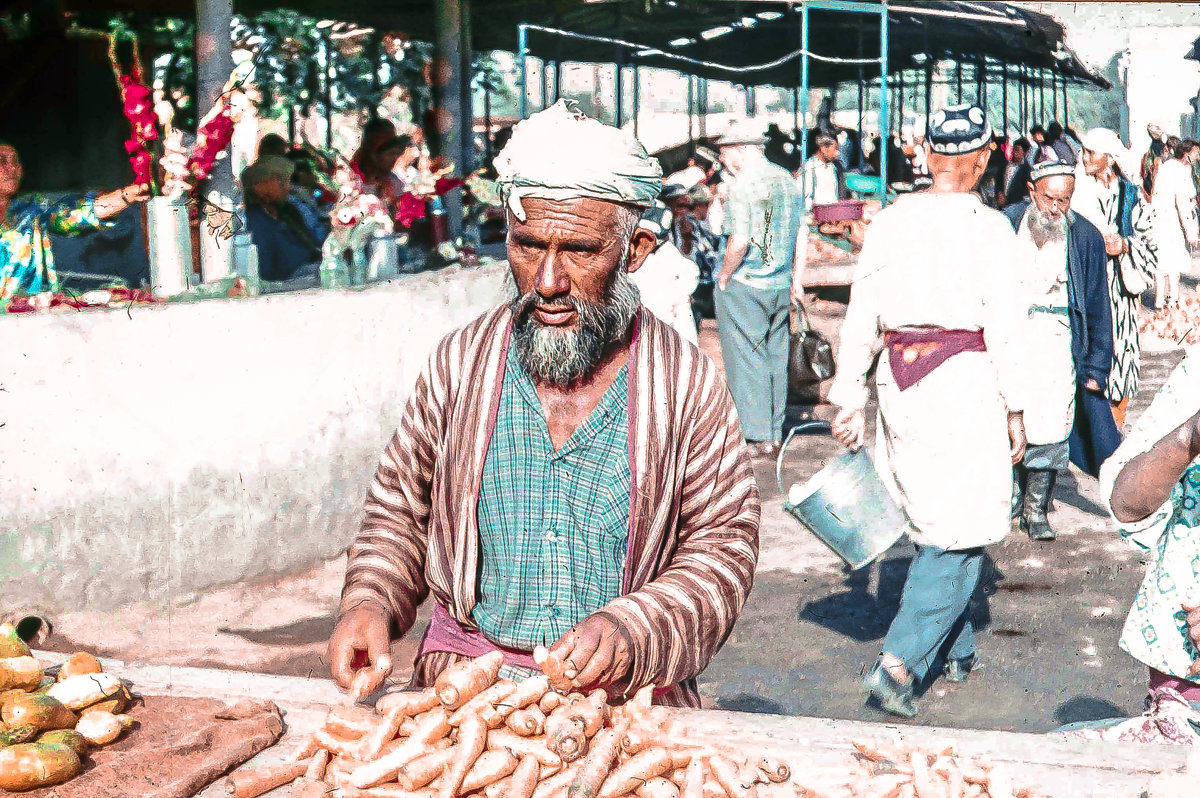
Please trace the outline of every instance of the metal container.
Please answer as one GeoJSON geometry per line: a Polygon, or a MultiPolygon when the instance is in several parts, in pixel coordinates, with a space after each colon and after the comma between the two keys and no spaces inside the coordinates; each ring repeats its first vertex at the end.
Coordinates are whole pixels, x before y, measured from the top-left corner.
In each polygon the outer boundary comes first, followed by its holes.
{"type": "Polygon", "coordinates": [[[797,484],[785,493],[782,481],[782,465],[790,444],[796,433],[824,423],[818,422],[794,427],[789,434],[777,459],[777,484],[784,497],[783,508],[855,570],[867,565],[883,554],[910,529],[910,523],[904,512],[898,507],[882,482],[865,447],[856,452],[846,452],[828,464],[802,485],[797,484]]]}

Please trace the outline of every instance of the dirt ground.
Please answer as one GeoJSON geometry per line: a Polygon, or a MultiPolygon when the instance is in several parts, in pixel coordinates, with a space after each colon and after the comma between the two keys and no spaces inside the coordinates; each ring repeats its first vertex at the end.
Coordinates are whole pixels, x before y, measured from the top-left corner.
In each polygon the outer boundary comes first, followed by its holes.
{"type": "MultiPolygon", "coordinates": [[[[1144,568],[1136,553],[1118,538],[1100,504],[1095,481],[1074,472],[1061,479],[1052,520],[1061,533],[1058,542],[1035,544],[1017,532],[990,550],[989,567],[975,599],[981,666],[964,685],[936,682],[920,702],[918,724],[1040,732],[1068,722],[1140,713],[1147,679],[1143,668],[1116,647],[1123,620],[1144,568]]],[[[734,710],[878,721],[884,716],[865,706],[860,677],[873,662],[896,607],[913,549],[906,542],[894,547],[882,561],[854,574],[783,510],[771,461],[755,464],[764,503],[759,569],[754,590],[730,639],[700,680],[708,704],[734,710]]],[[[112,613],[80,613],[58,617],[47,647],[63,651],[83,649],[126,660],[241,669],[326,679],[325,644],[333,627],[344,562],[339,558],[298,574],[235,585],[161,606],[137,605],[112,613]]],[[[785,485],[804,480],[838,452],[838,446],[825,435],[800,437],[785,459],[785,485]]],[[[1142,391],[1130,413],[1136,418],[1180,356],[1176,353],[1146,355],[1142,391]]],[[[813,325],[834,338],[844,305],[833,301],[817,304],[813,325]]],[[[393,646],[397,662],[408,663],[429,616],[425,613],[413,633],[393,646]]],[[[712,321],[701,330],[702,348],[717,360],[721,355],[712,321]]],[[[828,406],[815,408],[816,416],[829,418],[828,406]]],[[[796,419],[815,409],[794,408],[796,419]]]]}

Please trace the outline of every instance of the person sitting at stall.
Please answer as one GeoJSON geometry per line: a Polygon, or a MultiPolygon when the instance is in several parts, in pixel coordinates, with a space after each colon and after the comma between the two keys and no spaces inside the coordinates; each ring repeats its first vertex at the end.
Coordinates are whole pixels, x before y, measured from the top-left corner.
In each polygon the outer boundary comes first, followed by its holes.
{"type": "Polygon", "coordinates": [[[148,185],[130,185],[120,190],[98,195],[91,192],[82,198],[52,200],[40,194],[17,196],[24,171],[17,150],[11,144],[0,141],[0,304],[19,296],[30,296],[46,307],[59,286],[49,234],[74,235],[99,228],[130,205],[146,201],[151,194],[148,185]]]}
{"type": "Polygon", "coordinates": [[[246,224],[258,253],[259,275],[264,280],[277,282],[318,275],[323,238],[315,235],[309,228],[302,213],[290,199],[292,178],[295,168],[289,159],[276,156],[268,156],[254,162],[243,171],[241,179],[246,210],[246,224]]]}
{"type": "Polygon", "coordinates": [[[256,160],[269,156],[287,157],[292,150],[291,144],[282,136],[272,133],[265,135],[259,142],[257,153],[256,160]]]}
{"type": "Polygon", "coordinates": [[[329,193],[321,186],[312,157],[309,153],[301,149],[288,151],[287,157],[293,164],[295,169],[292,179],[292,187],[289,197],[304,218],[306,225],[316,240],[323,241],[331,231],[330,215],[333,204],[327,199],[329,193]]]}
{"type": "Polygon", "coordinates": [[[399,199],[408,189],[408,185],[398,172],[402,170],[407,170],[419,156],[419,151],[413,143],[412,138],[407,135],[398,135],[380,141],[375,147],[367,152],[360,164],[359,172],[362,182],[362,193],[376,195],[394,216],[399,206],[399,199]]]}
{"type": "Polygon", "coordinates": [[[811,215],[813,206],[836,203],[846,195],[844,170],[840,161],[837,140],[829,132],[821,131],[815,137],[816,151],[804,164],[800,183],[806,218],[811,215]]]}
{"type": "Polygon", "coordinates": [[[363,127],[360,145],[351,158],[350,163],[352,171],[361,179],[365,181],[365,171],[374,168],[374,154],[381,144],[396,137],[397,133],[395,125],[392,121],[381,117],[377,117],[367,121],[363,127]]]}
{"type": "Polygon", "coordinates": [[[350,550],[338,622],[329,643],[329,660],[338,685],[351,685],[357,654],[373,669],[389,651],[390,628],[407,635],[425,598],[432,597],[432,619],[416,658],[412,687],[426,687],[451,663],[501,650],[507,679],[534,673],[533,649],[542,644],[569,669],[551,682],[560,691],[601,688],[614,700],[653,684],[656,704],[699,707],[695,679],[727,639],[748,595],[757,563],[760,500],[734,406],[718,366],[641,306],[629,276],[642,267],[656,239],[637,222],[659,193],[661,168],[628,132],[599,123],[562,101],[516,125],[512,139],[495,161],[509,223],[507,250],[517,296],[440,341],[420,374],[368,491],[364,523],[350,550]]]}

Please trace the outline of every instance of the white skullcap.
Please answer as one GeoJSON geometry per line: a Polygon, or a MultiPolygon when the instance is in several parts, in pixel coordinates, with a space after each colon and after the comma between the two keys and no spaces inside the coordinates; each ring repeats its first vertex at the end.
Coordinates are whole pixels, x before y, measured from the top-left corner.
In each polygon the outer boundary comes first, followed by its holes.
{"type": "Polygon", "coordinates": [[[524,196],[554,200],[587,197],[650,208],[661,189],[662,170],[657,160],[649,156],[640,142],[626,131],[604,124],[581,113],[573,101],[561,100],[552,106],[515,125],[510,140],[494,161],[498,184],[507,205],[517,219],[524,222],[526,216],[520,201],[524,196]]]}
{"type": "Polygon", "coordinates": [[[1084,135],[1080,143],[1087,150],[1100,154],[1107,155],[1119,160],[1127,154],[1127,149],[1123,144],[1119,136],[1112,130],[1105,128],[1093,128],[1084,135]]]}

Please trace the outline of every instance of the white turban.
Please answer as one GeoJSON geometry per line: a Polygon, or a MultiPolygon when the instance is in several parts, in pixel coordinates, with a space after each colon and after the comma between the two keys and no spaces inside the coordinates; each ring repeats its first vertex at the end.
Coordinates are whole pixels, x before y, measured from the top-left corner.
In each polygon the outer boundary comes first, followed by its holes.
{"type": "Polygon", "coordinates": [[[1099,154],[1108,155],[1116,159],[1120,159],[1126,155],[1127,151],[1118,135],[1112,130],[1105,128],[1092,128],[1082,138],[1081,145],[1086,149],[1099,154]]]}
{"type": "Polygon", "coordinates": [[[581,113],[573,101],[562,100],[515,125],[510,140],[494,161],[502,196],[515,217],[523,222],[526,217],[520,201],[524,196],[554,200],[587,197],[645,207],[651,207],[661,188],[662,169],[656,159],[650,157],[637,139],[621,129],[604,124],[581,113]]]}

